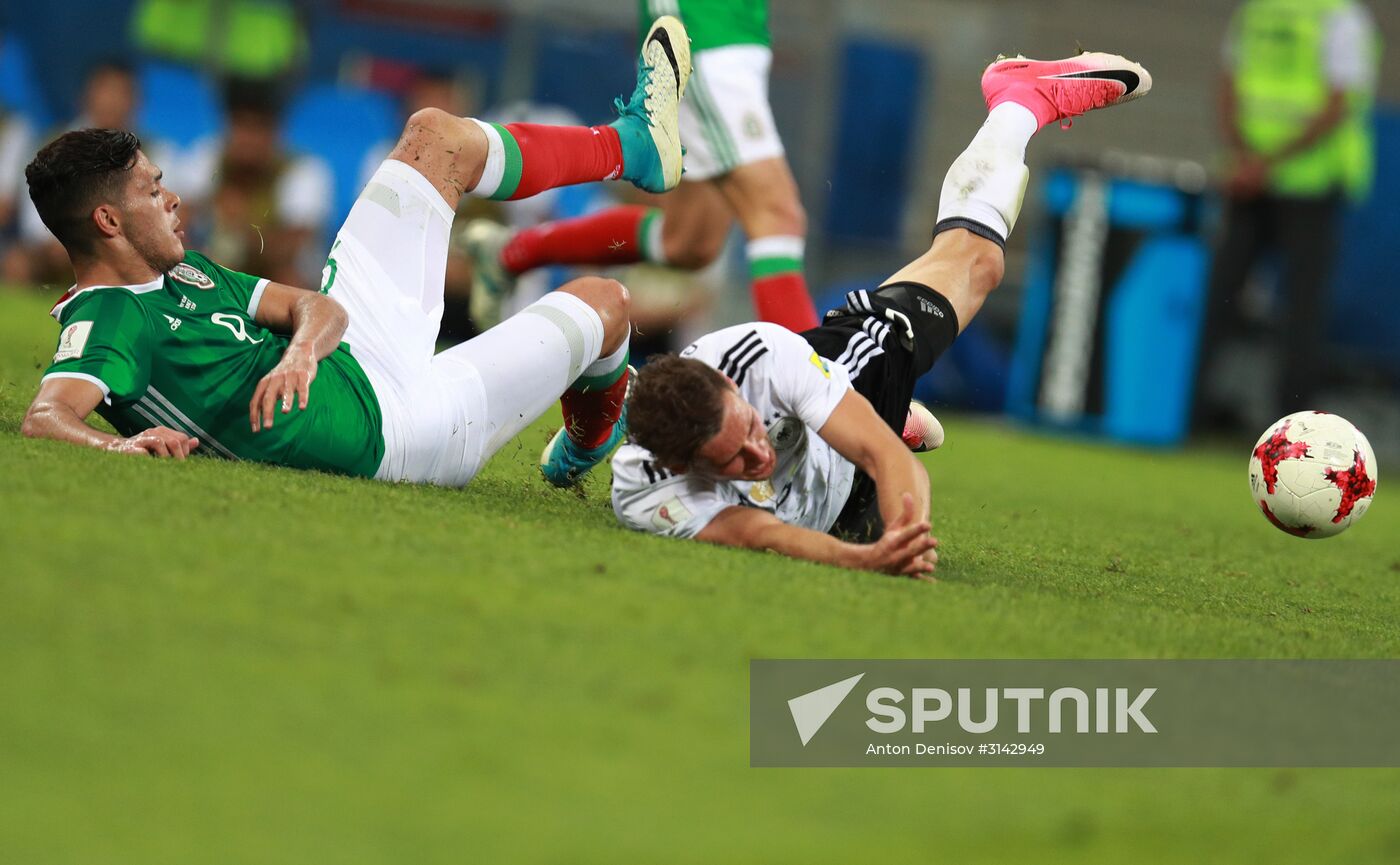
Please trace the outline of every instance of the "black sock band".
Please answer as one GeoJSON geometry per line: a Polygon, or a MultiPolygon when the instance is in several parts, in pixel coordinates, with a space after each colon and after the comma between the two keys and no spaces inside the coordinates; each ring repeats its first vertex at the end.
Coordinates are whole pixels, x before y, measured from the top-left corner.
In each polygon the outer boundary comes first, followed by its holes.
{"type": "Polygon", "coordinates": [[[873,293],[876,297],[894,304],[907,315],[914,334],[913,351],[917,376],[926,373],[953,342],[959,333],[958,317],[950,302],[942,295],[928,286],[913,282],[899,282],[884,285],[873,293]]]}
{"type": "Polygon", "coordinates": [[[943,232],[954,229],[962,229],[995,243],[1004,251],[1006,244],[1006,238],[993,229],[982,223],[962,217],[952,217],[938,222],[935,226],[933,233],[934,237],[943,232]]]}

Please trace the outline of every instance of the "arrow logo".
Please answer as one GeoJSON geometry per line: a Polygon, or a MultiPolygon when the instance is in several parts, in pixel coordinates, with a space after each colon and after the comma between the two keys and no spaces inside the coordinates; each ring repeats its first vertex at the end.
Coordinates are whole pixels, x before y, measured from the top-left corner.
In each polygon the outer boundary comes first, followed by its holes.
{"type": "Polygon", "coordinates": [[[803,746],[805,747],[859,682],[865,674],[861,673],[857,675],[788,700],[789,709],[803,746]]]}

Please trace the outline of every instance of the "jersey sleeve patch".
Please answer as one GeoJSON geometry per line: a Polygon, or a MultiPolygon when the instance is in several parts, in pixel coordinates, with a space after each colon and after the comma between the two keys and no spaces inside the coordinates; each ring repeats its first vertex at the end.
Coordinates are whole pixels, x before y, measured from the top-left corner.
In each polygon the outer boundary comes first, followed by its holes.
{"type": "Polygon", "coordinates": [[[52,362],[56,364],[62,361],[81,358],[92,329],[93,321],[79,321],[65,327],[61,332],[58,347],[52,362]]]}
{"type": "Polygon", "coordinates": [[[693,515],[679,497],[672,497],[660,505],[653,511],[650,522],[658,532],[668,532],[691,519],[693,515]]]}

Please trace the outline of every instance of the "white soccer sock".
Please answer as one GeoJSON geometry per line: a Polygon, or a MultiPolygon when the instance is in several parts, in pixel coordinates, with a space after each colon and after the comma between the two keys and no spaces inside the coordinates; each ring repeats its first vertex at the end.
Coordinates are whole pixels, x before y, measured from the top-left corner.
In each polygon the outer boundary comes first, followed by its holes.
{"type": "Polygon", "coordinates": [[[664,214],[659,209],[654,211],[645,218],[642,228],[641,244],[645,260],[652,263],[663,265],[667,264],[663,242],[664,214]]]}
{"type": "Polygon", "coordinates": [[[620,346],[612,353],[599,359],[584,369],[579,380],[596,379],[610,376],[626,364],[629,358],[630,338],[630,333],[629,338],[625,338],[620,346]]]}
{"type": "Polygon", "coordinates": [[[940,198],[938,223],[953,219],[967,220],[987,227],[1004,242],[1014,226],[1020,211],[1029,175],[1024,160],[1026,146],[1040,125],[1031,110],[1007,101],[993,108],[984,124],[965,151],[955,160],[946,175],[940,198]]]}
{"type": "Polygon", "coordinates": [[[477,185],[467,193],[475,197],[490,198],[497,192],[504,178],[506,164],[505,145],[500,133],[493,125],[471,117],[485,135],[488,143],[488,153],[481,177],[477,185]]]}

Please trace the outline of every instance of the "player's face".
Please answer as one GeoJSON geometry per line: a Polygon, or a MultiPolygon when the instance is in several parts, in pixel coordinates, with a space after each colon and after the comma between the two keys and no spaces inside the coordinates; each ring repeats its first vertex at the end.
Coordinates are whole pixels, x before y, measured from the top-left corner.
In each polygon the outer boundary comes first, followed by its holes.
{"type": "Polygon", "coordinates": [[[768,438],[767,431],[757,410],[743,399],[732,386],[727,397],[720,431],[700,448],[695,460],[695,468],[712,477],[733,480],[764,480],[771,477],[776,466],[776,452],[768,438]]]}
{"type": "Polygon", "coordinates": [[[172,268],[182,260],[185,252],[183,231],[178,211],[181,199],[162,184],[163,174],[142,152],[138,152],[138,158],[130,173],[126,196],[122,206],[122,230],[128,242],[152,268],[162,273],[172,268]]]}

